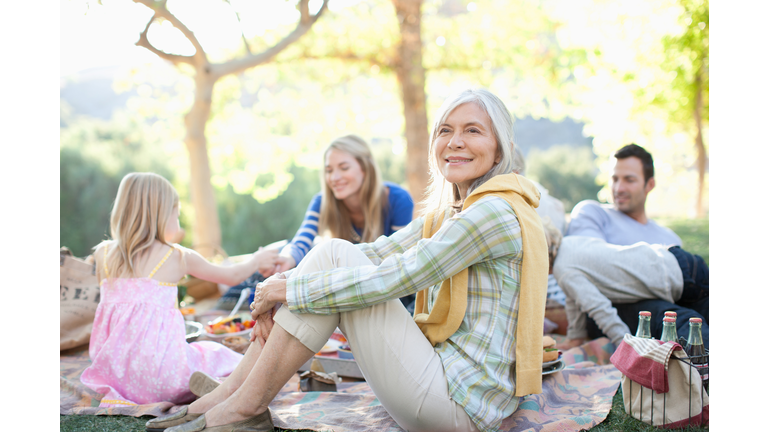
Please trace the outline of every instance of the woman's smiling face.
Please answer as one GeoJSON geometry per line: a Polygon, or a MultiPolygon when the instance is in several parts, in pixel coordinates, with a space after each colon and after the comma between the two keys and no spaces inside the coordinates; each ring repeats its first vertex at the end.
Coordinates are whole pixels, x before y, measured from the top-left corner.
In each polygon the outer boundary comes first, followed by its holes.
{"type": "Polygon", "coordinates": [[[487,113],[475,103],[470,102],[457,106],[439,127],[435,140],[435,155],[439,169],[447,181],[457,185],[462,199],[466,198],[466,192],[470,185],[478,178],[486,174],[501,158],[492,128],[491,120],[487,113]]]}
{"type": "Polygon", "coordinates": [[[326,153],[325,168],[325,180],[332,191],[336,199],[343,200],[359,193],[365,177],[362,167],[355,157],[348,153],[334,148],[332,148],[326,153]]]}

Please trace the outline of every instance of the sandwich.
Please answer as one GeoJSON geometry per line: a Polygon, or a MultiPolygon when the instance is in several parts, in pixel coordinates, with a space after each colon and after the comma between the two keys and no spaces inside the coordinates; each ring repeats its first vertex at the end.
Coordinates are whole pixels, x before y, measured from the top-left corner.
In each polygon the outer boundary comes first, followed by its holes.
{"type": "Polygon", "coordinates": [[[548,336],[543,336],[543,362],[548,362],[552,361],[557,360],[559,354],[559,350],[555,346],[556,342],[552,337],[548,336]]]}

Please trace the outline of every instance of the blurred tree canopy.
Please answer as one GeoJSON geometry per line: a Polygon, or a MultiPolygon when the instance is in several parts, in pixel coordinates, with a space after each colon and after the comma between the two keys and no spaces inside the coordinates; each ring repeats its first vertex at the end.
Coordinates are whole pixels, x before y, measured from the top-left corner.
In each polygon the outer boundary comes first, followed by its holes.
{"type": "MultiPolygon", "coordinates": [[[[571,116],[585,120],[585,134],[593,136],[593,147],[600,163],[599,184],[608,185],[611,155],[621,146],[634,142],[653,153],[656,171],[656,189],[649,195],[647,207],[652,215],[681,215],[700,217],[706,213],[708,196],[707,150],[708,146],[708,0],[652,0],[641,2],[626,0],[586,0],[578,3],[558,2],[548,3],[551,15],[561,23],[556,32],[560,46],[586,53],[586,62],[575,66],[572,71],[573,79],[567,90],[575,103],[571,109],[571,116]]],[[[610,193],[606,185],[598,195],[604,201],[609,201],[610,193]]]]}
{"type": "Polygon", "coordinates": [[[101,241],[109,238],[109,224],[110,214],[120,181],[126,174],[136,171],[149,171],[157,173],[173,182],[174,177],[170,167],[162,162],[162,156],[155,151],[163,146],[146,133],[141,121],[121,114],[108,121],[85,119],[75,120],[63,113],[62,120],[68,126],[62,129],[60,151],[60,245],[69,247],[76,256],[85,256],[91,253],[91,249],[101,241]]]}
{"type": "Polygon", "coordinates": [[[595,181],[597,170],[594,154],[590,147],[577,147],[561,145],[557,145],[546,150],[532,149],[529,153],[526,160],[526,176],[538,182],[547,189],[550,195],[561,200],[566,213],[570,213],[575,204],[586,199],[596,200],[601,187],[595,181]]]}
{"type": "MultiPolygon", "coordinates": [[[[593,136],[595,160],[588,150],[559,148],[539,153],[534,142],[528,156],[528,172],[569,208],[580,199],[595,198],[594,188],[607,184],[606,160],[613,151],[631,141],[652,150],[656,160],[657,187],[649,197],[649,206],[659,212],[678,215],[693,210],[698,179],[692,143],[696,135],[693,107],[700,106],[702,143],[707,147],[708,79],[705,72],[695,88],[696,71],[709,68],[700,48],[708,46],[708,5],[700,0],[586,0],[578,3],[561,0],[425,0],[421,10],[422,63],[426,74],[425,84],[427,123],[446,96],[469,87],[483,86],[502,97],[514,117],[548,118],[555,121],[567,117],[586,123],[585,134],[593,136]],[[597,186],[588,180],[597,165],[597,186]]],[[[216,197],[223,247],[228,254],[245,253],[269,242],[293,236],[311,196],[319,190],[318,171],[322,164],[322,150],[336,136],[354,132],[369,141],[386,180],[408,185],[406,170],[406,127],[396,71],[400,28],[392,0],[364,0],[333,4],[312,28],[313,37],[299,39],[274,57],[271,63],[220,78],[211,97],[210,114],[205,131],[210,169],[210,181],[216,197]]],[[[70,119],[62,124],[62,195],[73,194],[88,172],[118,181],[126,170],[145,169],[168,174],[182,196],[187,227],[191,226],[190,162],[183,143],[185,134],[183,117],[194,101],[195,74],[191,67],[150,64],[128,70],[114,82],[116,91],[136,91],[121,114],[108,123],[97,124],[86,119],[70,119]],[[151,149],[142,156],[118,155],[119,140],[90,138],[105,130],[142,140],[151,149]],[[104,147],[103,154],[73,151],[80,147],[104,147]],[[123,171],[104,168],[116,164],[110,158],[124,162],[123,171]],[[87,166],[78,173],[63,164],[87,166]]],[[[254,26],[247,13],[262,6],[240,2],[211,2],[228,8],[237,37],[231,45],[205,49],[213,62],[270,48],[292,29],[296,23],[277,23],[269,28],[254,26]]],[[[85,242],[102,240],[114,192],[91,193],[93,203],[101,196],[103,213],[94,213],[99,228],[85,242]]],[[[62,201],[62,245],[72,246],[64,235],[85,216],[73,216],[62,201]]],[[[147,36],[160,38],[171,24],[161,22],[147,36]]],[[[215,29],[195,23],[201,41],[215,29]]],[[[174,4],[180,11],[193,6],[174,4]]],[[[705,176],[703,207],[707,205],[705,176]]]]}
{"type": "MultiPolygon", "coordinates": [[[[187,187],[164,161],[163,152],[157,152],[164,146],[141,128],[142,119],[132,118],[121,113],[108,122],[94,119],[71,119],[63,114],[67,127],[62,129],[60,155],[60,245],[69,247],[77,257],[92,254],[92,248],[101,241],[109,238],[109,217],[119,184],[125,174],[136,171],[149,171],[157,173],[168,179],[180,193],[182,201],[180,220],[182,227],[188,232],[191,225],[187,187]]],[[[270,243],[285,239],[290,240],[300,225],[311,197],[320,190],[320,174],[318,170],[294,166],[289,171],[295,179],[284,193],[269,202],[261,204],[249,195],[236,193],[230,184],[217,189],[217,213],[221,221],[223,250],[230,255],[246,254],[270,243]]],[[[191,248],[191,240],[187,235],[181,244],[191,248]]]]}
{"type": "MultiPolygon", "coordinates": [[[[264,43],[259,52],[253,52],[243,31],[242,36],[244,52],[230,51],[222,56],[220,51],[212,56],[210,50],[206,50],[185,16],[169,9],[166,1],[132,0],[153,11],[135,45],[145,48],[160,58],[189,73],[193,80],[192,101],[186,111],[183,124],[185,132],[183,141],[188,151],[189,160],[191,200],[195,215],[192,225],[194,248],[205,257],[212,257],[221,246],[220,222],[216,210],[216,199],[211,180],[211,172],[206,127],[210,119],[216,83],[225,78],[269,62],[282,51],[307,33],[326,9],[329,0],[324,0],[317,11],[310,13],[309,0],[297,0],[294,7],[300,14],[293,30],[277,37],[276,41],[264,43]],[[191,54],[183,54],[159,44],[149,31],[167,22],[174,29],[177,36],[181,36],[192,49],[191,54]]],[[[280,186],[290,182],[290,175],[284,170],[272,170],[266,183],[281,191],[280,186]]],[[[285,157],[269,157],[258,159],[266,163],[286,167],[285,157]]],[[[245,167],[251,171],[256,168],[252,162],[245,167]]],[[[236,9],[234,14],[240,24],[240,15],[236,9]]]]}

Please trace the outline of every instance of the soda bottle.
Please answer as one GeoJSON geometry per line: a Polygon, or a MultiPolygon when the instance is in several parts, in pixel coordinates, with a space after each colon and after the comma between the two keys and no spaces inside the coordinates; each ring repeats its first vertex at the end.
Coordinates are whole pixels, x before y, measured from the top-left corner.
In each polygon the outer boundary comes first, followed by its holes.
{"type": "Polygon", "coordinates": [[[661,342],[673,342],[677,344],[678,340],[676,329],[676,319],[671,316],[665,316],[663,319],[663,328],[661,338],[661,342]]]}
{"type": "Polygon", "coordinates": [[[651,329],[650,324],[651,316],[651,312],[647,311],[640,311],[639,314],[639,319],[638,326],[636,332],[635,337],[642,338],[651,338],[651,329]]]}
{"type": "Polygon", "coordinates": [[[696,368],[701,376],[702,384],[708,393],[708,355],[703,344],[703,339],[701,331],[702,319],[695,317],[689,319],[689,329],[688,344],[685,349],[686,353],[690,358],[691,362],[696,368]]]}

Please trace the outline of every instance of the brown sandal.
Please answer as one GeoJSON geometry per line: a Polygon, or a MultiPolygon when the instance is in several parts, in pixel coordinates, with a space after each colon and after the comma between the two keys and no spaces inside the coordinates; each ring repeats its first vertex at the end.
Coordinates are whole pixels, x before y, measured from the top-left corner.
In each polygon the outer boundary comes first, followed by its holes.
{"type": "Polygon", "coordinates": [[[209,393],[219,386],[219,382],[204,372],[196,371],[190,376],[189,387],[191,392],[198,397],[202,397],[204,395],[209,393]]]}
{"type": "Polygon", "coordinates": [[[194,420],[202,416],[202,413],[188,413],[188,407],[184,406],[182,409],[175,413],[170,415],[156,418],[147,422],[145,426],[147,432],[160,432],[164,431],[168,428],[186,423],[194,420]]]}
{"type": "Polygon", "coordinates": [[[167,432],[200,432],[204,431],[211,432],[270,432],[274,431],[274,427],[269,409],[256,416],[237,422],[220,426],[206,427],[206,420],[204,415],[190,422],[185,423],[167,430],[167,432]]]}

